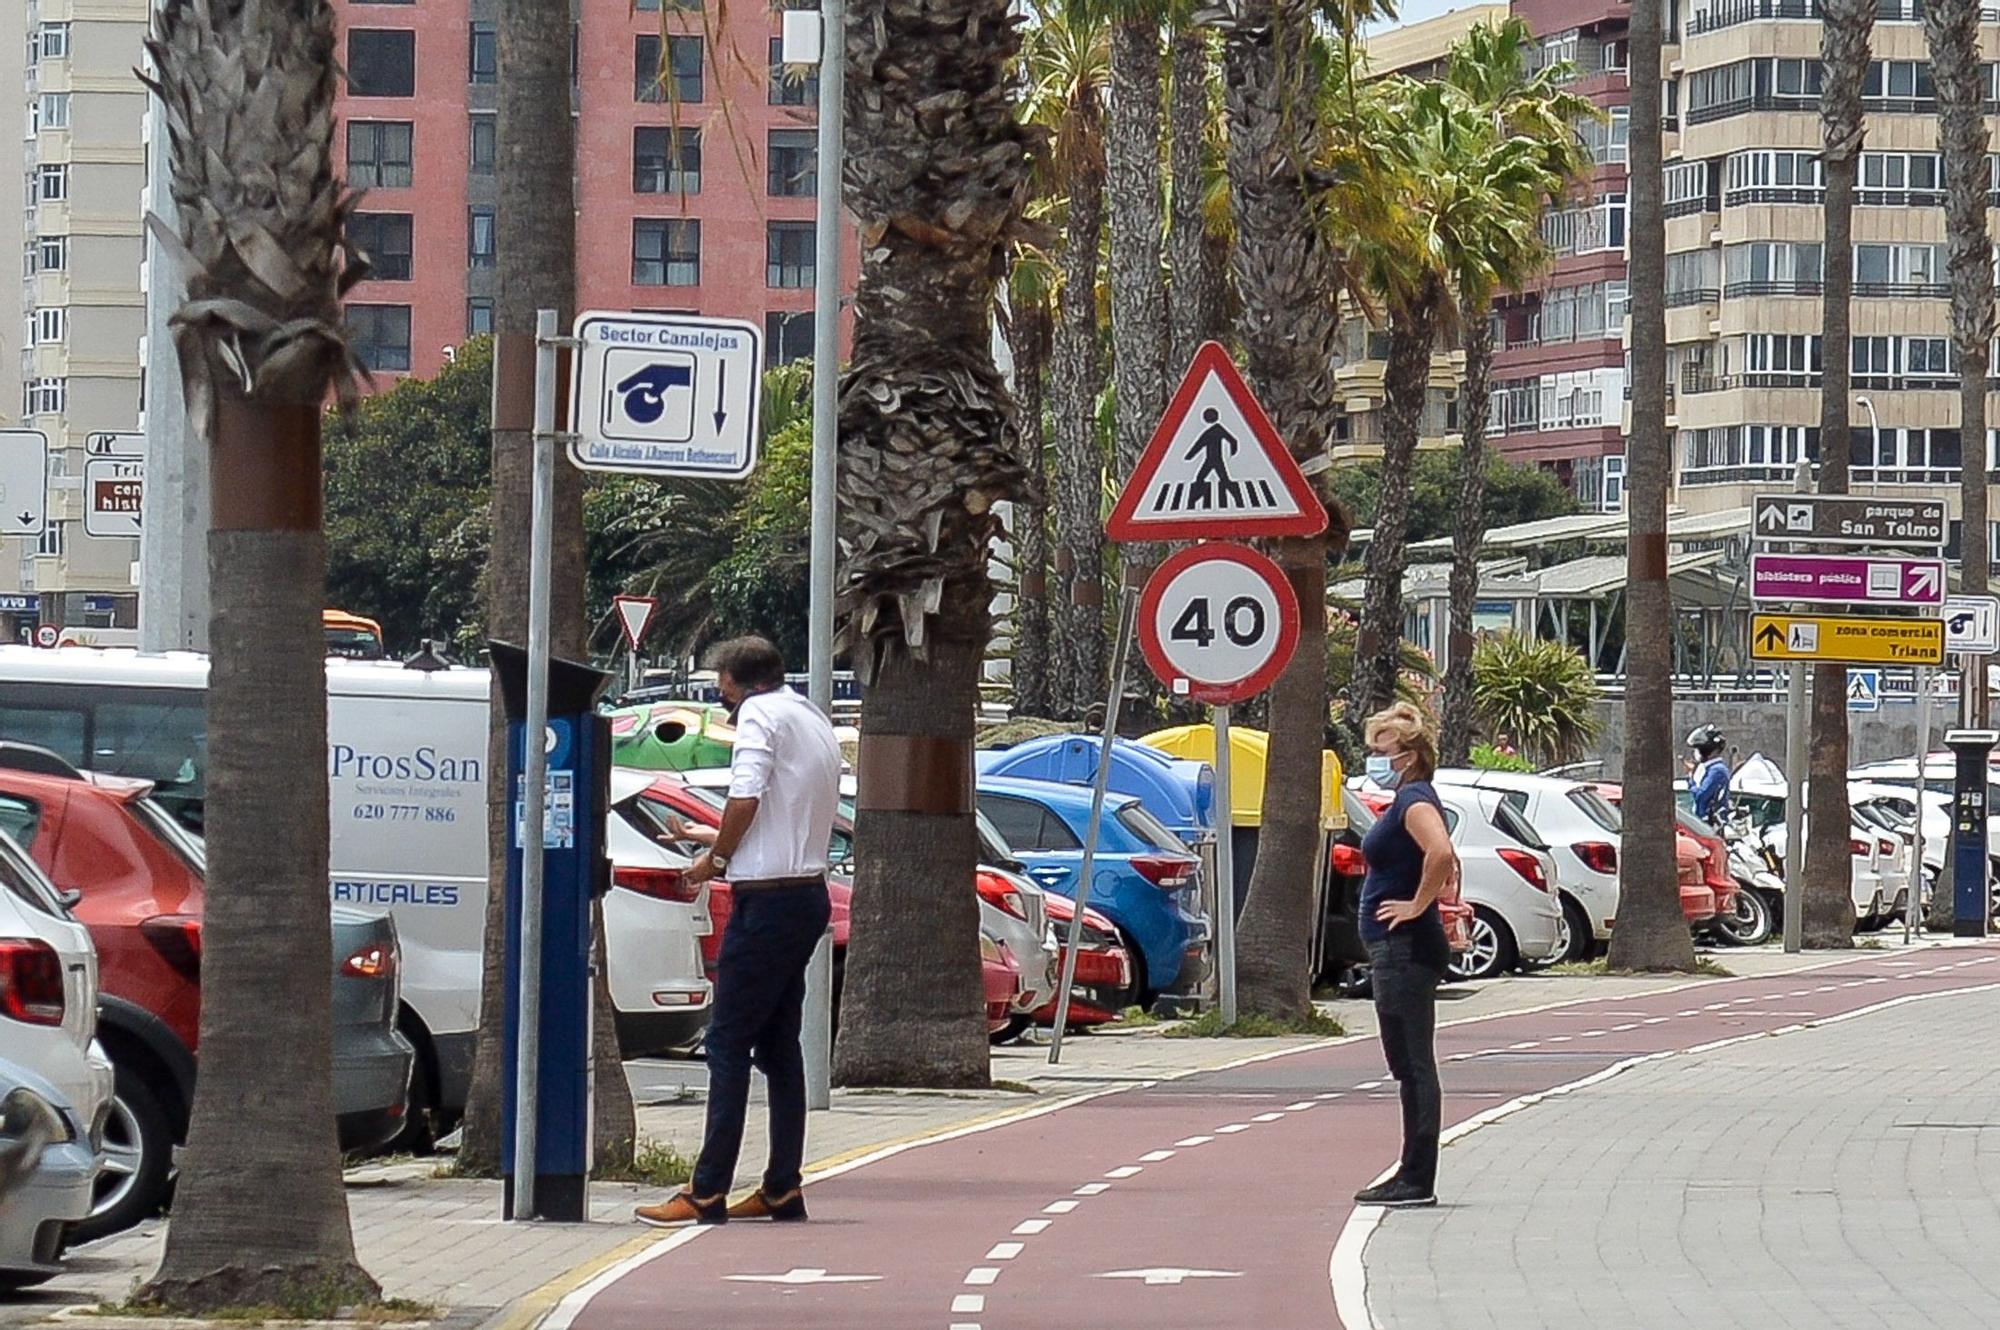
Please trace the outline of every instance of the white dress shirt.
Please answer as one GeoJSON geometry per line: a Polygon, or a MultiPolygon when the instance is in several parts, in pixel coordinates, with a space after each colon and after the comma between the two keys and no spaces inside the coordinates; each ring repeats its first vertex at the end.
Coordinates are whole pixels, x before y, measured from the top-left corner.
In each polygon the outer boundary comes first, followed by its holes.
{"type": "Polygon", "coordinates": [[[809,700],[788,687],[747,697],[738,710],[729,797],[760,800],[755,818],[728,863],[727,877],[740,882],[809,876],[827,871],[829,844],[837,806],[842,755],[830,722],[809,700]]]}

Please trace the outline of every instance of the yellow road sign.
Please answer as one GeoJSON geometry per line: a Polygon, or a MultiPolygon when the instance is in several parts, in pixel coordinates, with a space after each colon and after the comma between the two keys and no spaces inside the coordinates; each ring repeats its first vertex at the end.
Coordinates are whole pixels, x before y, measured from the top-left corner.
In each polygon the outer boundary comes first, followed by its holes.
{"type": "Polygon", "coordinates": [[[1939,665],[1944,659],[1944,625],[1941,619],[1757,614],[1752,619],[1752,654],[1754,659],[1772,661],[1820,661],[1833,663],[1939,665]]]}

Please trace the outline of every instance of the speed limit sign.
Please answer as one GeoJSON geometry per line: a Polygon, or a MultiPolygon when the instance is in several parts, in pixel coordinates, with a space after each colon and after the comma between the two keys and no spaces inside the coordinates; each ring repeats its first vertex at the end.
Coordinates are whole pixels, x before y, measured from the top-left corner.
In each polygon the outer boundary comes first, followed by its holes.
{"type": "Polygon", "coordinates": [[[1142,649],[1151,667],[1176,697],[1224,706],[1250,698],[1273,684],[1297,648],[1300,628],[1298,602],[1281,569],[1269,558],[1239,544],[1220,542],[1189,547],[1168,558],[1149,578],[1141,598],[1138,621],[1142,649]]]}

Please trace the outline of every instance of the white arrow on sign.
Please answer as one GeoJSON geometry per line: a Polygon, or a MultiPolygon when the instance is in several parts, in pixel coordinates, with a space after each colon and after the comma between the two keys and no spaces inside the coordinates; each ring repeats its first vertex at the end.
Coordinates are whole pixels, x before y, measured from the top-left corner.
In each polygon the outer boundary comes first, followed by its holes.
{"type": "Polygon", "coordinates": [[[1926,563],[1912,566],[1909,570],[1909,579],[1905,591],[1906,597],[1912,599],[1934,596],[1939,592],[1942,579],[1942,569],[1939,565],[1926,563]]]}
{"type": "Polygon", "coordinates": [[[1241,1277],[1242,1272],[1174,1267],[1153,1267],[1100,1273],[1097,1278],[1139,1280],[1148,1285],[1179,1285],[1190,1279],[1216,1279],[1241,1277]]]}
{"type": "Polygon", "coordinates": [[[821,1268],[794,1268],[782,1274],[737,1274],[725,1276],[726,1280],[736,1282],[751,1282],[786,1285],[803,1285],[870,1282],[879,1282],[883,1277],[876,1275],[848,1274],[832,1274],[821,1268]]]}
{"type": "Polygon", "coordinates": [[[1787,530],[1786,516],[1782,505],[1772,503],[1761,509],[1758,515],[1758,524],[1767,530],[1787,530]]]}

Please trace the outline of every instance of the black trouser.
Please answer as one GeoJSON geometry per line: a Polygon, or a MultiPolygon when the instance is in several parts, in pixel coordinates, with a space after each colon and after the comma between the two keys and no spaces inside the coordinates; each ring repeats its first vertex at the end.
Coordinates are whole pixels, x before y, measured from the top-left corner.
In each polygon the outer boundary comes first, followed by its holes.
{"type": "Polygon", "coordinates": [[[1429,1188],[1435,1185],[1441,1129],[1441,1090],[1435,1052],[1436,991],[1441,977],[1436,968],[1418,957],[1418,941],[1407,924],[1384,940],[1369,943],[1370,980],[1383,1048],[1390,1072],[1399,1084],[1404,1142],[1399,1173],[1406,1180],[1429,1188]]]}
{"type": "Polygon", "coordinates": [[[703,1198],[728,1192],[732,1184],[741,1148],[753,1062],[766,1078],[769,1116],[769,1157],[763,1185],[767,1195],[782,1196],[800,1185],[806,1123],[805,1084],[800,1038],[806,967],[829,921],[830,905],[823,880],[814,885],[753,889],[737,885],[719,959],[715,993],[705,1044],[709,1081],[704,1142],[691,1182],[694,1194],[703,1198]]]}

